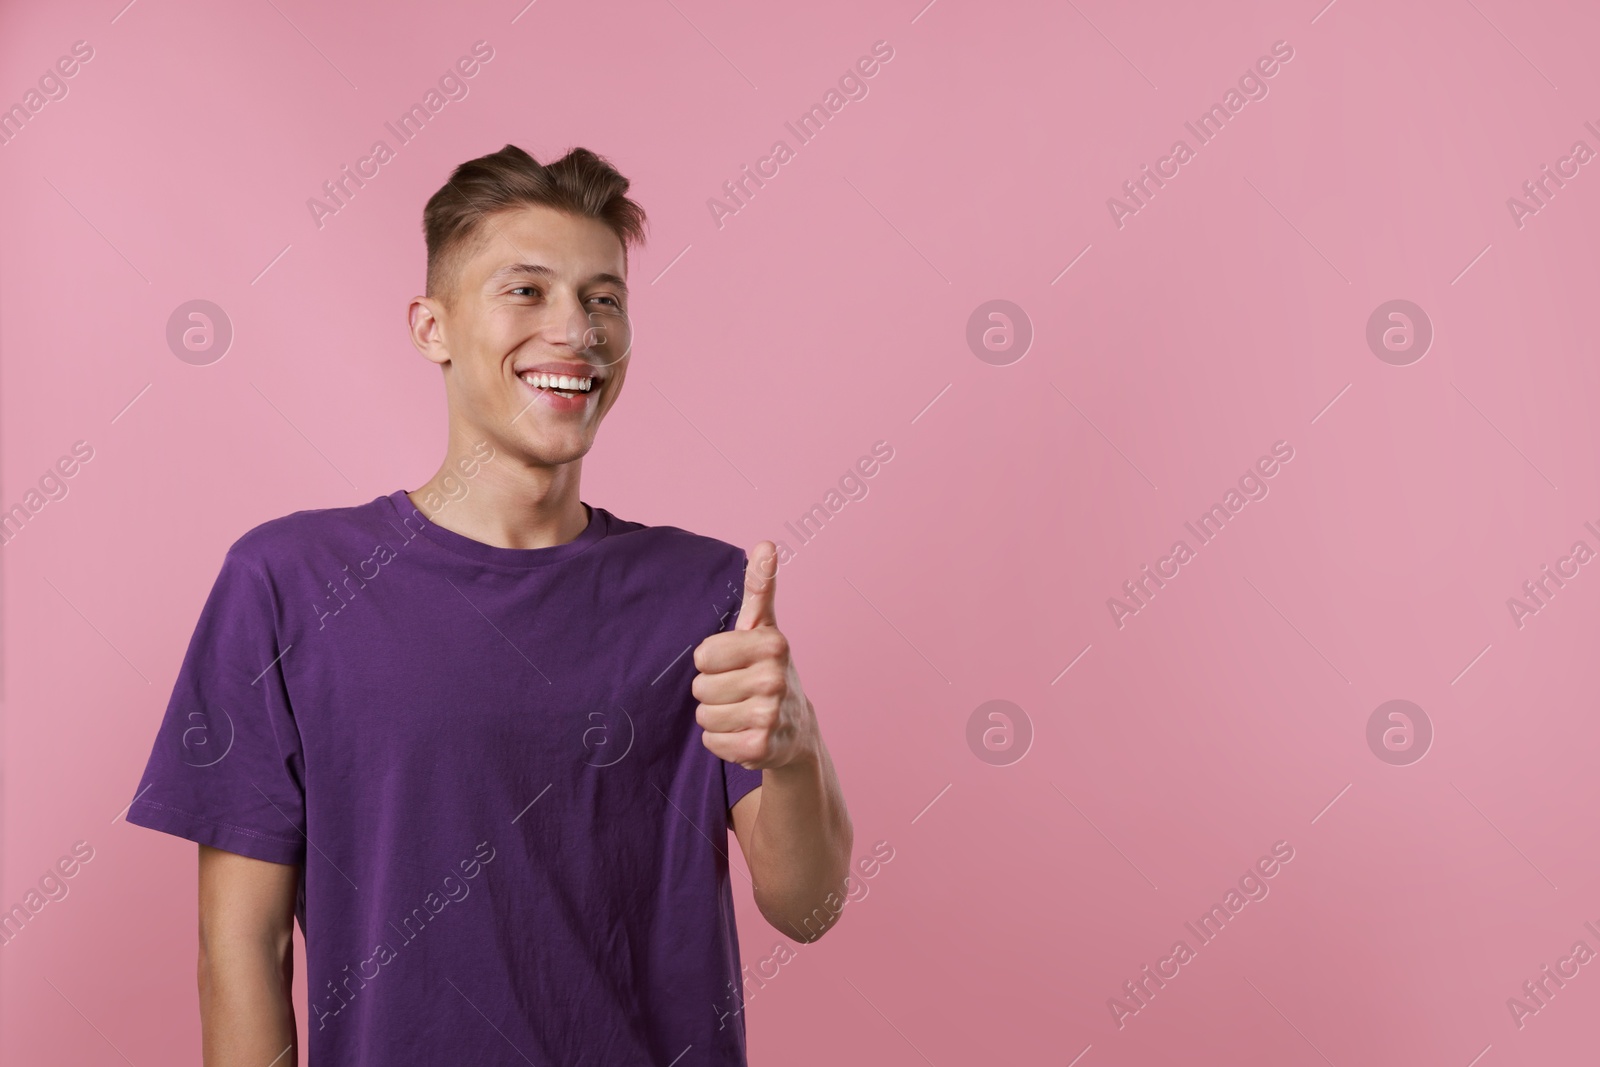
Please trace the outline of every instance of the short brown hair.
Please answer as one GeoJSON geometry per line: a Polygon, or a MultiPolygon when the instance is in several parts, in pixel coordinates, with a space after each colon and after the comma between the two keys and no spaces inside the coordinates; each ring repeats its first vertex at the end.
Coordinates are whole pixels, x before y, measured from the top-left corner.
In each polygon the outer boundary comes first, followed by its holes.
{"type": "Polygon", "coordinates": [[[643,208],[625,195],[631,183],[604,158],[585,148],[574,148],[555,162],[543,166],[522,149],[508,143],[502,150],[459,164],[445,184],[427,201],[422,218],[427,250],[426,295],[451,302],[455,294],[455,276],[462,261],[492,235],[484,232],[483,221],[496,212],[526,204],[539,204],[605,223],[622,242],[625,256],[630,245],[643,244],[647,221],[643,208]]]}

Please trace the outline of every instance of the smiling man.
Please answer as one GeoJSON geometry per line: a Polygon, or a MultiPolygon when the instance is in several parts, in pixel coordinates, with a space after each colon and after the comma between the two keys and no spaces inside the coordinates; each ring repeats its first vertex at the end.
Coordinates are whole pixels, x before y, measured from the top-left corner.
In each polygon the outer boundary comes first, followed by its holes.
{"type": "Polygon", "coordinates": [[[626,250],[643,239],[644,212],[625,195],[630,182],[584,148],[544,167],[513,145],[459,166],[426,206],[427,290],[408,307],[411,342],[442,371],[450,425],[445,460],[427,484],[352,507],[300,511],[253,528],[230,547],[196,628],[127,819],[199,843],[199,983],[205,1064],[256,1067],[296,1062],[297,1027],[291,1002],[294,918],[306,935],[312,1067],[413,1064],[744,1065],[739,959],[726,842],[736,833],[760,914],[791,940],[814,941],[844,895],[853,833],[839,783],[774,612],[776,552],[769,540],[749,551],[677,528],[630,522],[580,500],[582,463],[632,364],[626,250]]]}

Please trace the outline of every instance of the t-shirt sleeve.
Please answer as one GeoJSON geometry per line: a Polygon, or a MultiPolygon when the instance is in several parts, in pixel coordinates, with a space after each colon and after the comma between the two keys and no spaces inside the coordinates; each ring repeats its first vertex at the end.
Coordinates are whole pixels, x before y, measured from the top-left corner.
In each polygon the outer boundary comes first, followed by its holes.
{"type": "Polygon", "coordinates": [[[305,863],[304,754],[284,683],[282,658],[293,649],[278,647],[276,601],[261,569],[235,545],[227,554],[195,628],[138,789],[126,816],[129,822],[256,859],[285,864],[305,863]]]}
{"type": "Polygon", "coordinates": [[[757,770],[749,770],[734,762],[722,761],[724,782],[728,799],[728,808],[729,812],[747,794],[762,784],[763,771],[757,770]]]}
{"type": "MultiPolygon", "coordinates": [[[[762,784],[762,771],[746,769],[737,763],[723,760],[722,765],[724,782],[727,798],[727,805],[729,812],[747,794],[762,784]]],[[[737,553],[736,568],[729,580],[742,598],[745,571],[747,564],[747,553],[741,549],[737,553]]],[[[722,631],[732,630],[737,623],[738,608],[726,614],[722,631]]]]}

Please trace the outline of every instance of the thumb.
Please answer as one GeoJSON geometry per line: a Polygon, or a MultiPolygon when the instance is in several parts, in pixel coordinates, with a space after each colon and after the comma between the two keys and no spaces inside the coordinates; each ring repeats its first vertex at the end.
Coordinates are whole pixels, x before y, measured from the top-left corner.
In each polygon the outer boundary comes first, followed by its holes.
{"type": "Polygon", "coordinates": [[[761,541],[748,553],[743,599],[734,630],[747,630],[762,626],[776,626],[775,607],[777,556],[775,545],[770,541],[761,541]]]}

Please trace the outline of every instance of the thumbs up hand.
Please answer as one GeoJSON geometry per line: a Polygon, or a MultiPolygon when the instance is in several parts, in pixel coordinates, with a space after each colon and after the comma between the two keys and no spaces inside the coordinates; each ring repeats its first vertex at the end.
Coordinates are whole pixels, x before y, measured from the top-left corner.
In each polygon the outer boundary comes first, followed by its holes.
{"type": "Polygon", "coordinates": [[[699,702],[695,720],[704,728],[703,744],[718,757],[751,769],[776,769],[815,752],[819,739],[813,707],[803,693],[790,653],[788,641],[778,628],[774,607],[777,565],[776,546],[770,541],[761,541],[748,555],[743,598],[734,630],[710,635],[697,647],[692,658],[698,672],[690,689],[699,702]]]}

